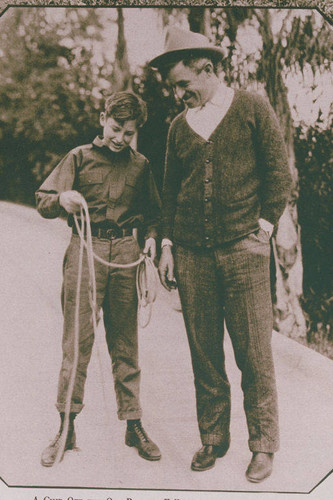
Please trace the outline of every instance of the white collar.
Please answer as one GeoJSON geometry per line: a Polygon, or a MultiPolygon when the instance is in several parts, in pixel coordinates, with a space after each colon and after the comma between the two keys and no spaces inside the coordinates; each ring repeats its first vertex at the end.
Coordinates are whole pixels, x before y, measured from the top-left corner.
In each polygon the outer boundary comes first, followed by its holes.
{"type": "Polygon", "coordinates": [[[223,109],[225,104],[226,98],[229,94],[229,92],[233,92],[231,88],[227,87],[225,84],[220,81],[214,94],[210,100],[206,102],[203,106],[199,106],[194,108],[190,108],[186,111],[191,113],[189,114],[195,114],[204,110],[212,106],[222,109],[223,109]]]}

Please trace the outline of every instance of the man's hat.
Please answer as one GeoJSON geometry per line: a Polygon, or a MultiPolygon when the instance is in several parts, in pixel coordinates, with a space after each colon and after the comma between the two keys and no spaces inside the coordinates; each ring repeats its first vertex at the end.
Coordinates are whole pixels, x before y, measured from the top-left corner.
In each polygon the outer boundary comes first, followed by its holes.
{"type": "Polygon", "coordinates": [[[179,61],[186,57],[190,56],[203,55],[211,56],[220,60],[224,57],[222,49],[211,44],[206,36],[188,30],[184,30],[176,26],[172,26],[167,30],[165,42],[165,48],[164,52],[150,61],[149,65],[157,69],[167,63],[174,61],[179,61]]]}

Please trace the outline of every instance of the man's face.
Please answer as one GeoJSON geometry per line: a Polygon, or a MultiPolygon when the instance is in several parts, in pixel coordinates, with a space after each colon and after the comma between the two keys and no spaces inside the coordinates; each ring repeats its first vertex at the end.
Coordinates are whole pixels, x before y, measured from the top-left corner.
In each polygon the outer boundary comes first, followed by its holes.
{"type": "MultiPolygon", "coordinates": [[[[193,68],[185,66],[182,61],[178,63],[169,71],[167,81],[173,87],[175,94],[178,98],[183,100],[186,105],[190,108],[202,106],[211,98],[214,93],[216,84],[214,76],[215,76],[210,64],[210,69],[203,63],[203,67],[199,73],[193,68]]],[[[200,69],[200,60],[197,65],[200,69]]]]}
{"type": "Polygon", "coordinates": [[[120,123],[112,117],[107,117],[103,111],[100,116],[100,123],[103,128],[103,135],[105,144],[110,148],[110,150],[116,153],[120,152],[129,145],[133,137],[137,131],[136,120],[128,120],[122,123],[120,123]]]}

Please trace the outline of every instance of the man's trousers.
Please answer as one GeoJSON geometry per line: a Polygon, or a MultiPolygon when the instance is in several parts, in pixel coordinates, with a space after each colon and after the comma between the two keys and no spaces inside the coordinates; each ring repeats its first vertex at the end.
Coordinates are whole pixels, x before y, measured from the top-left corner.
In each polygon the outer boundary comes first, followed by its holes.
{"type": "Polygon", "coordinates": [[[279,442],[277,396],[271,345],[273,322],[270,283],[270,246],[268,237],[260,230],[241,239],[224,245],[217,249],[191,249],[175,245],[175,271],[191,353],[196,393],[197,415],[202,443],[206,445],[220,445],[229,437],[230,415],[230,388],[225,368],[225,361],[223,345],[224,329],[224,320],[233,345],[236,362],[242,373],[241,384],[244,396],[244,404],[249,434],[249,447],[252,452],[277,452],[279,442]]]}
{"type": "MultiPolygon", "coordinates": [[[[95,267],[98,309],[102,308],[108,348],[111,357],[114,382],[118,407],[118,418],[123,419],[137,419],[141,417],[141,410],[139,400],[140,371],[138,363],[137,312],[136,267],[125,269],[107,267],[94,259],[95,267]]],[[[80,240],[77,235],[73,235],[65,255],[63,268],[64,276],[62,294],[62,303],[64,318],[64,327],[62,344],[63,358],[59,378],[58,388],[57,409],[61,412],[65,411],[65,407],[69,382],[73,365],[74,353],[74,323],[80,240]]],[[[71,400],[71,412],[79,413],[83,407],[84,387],[94,340],[94,336],[91,307],[89,301],[89,275],[86,254],[84,250],[80,304],[79,309],[79,357],[73,393],[71,400]]],[[[106,261],[121,264],[130,263],[138,259],[140,251],[137,241],[131,236],[110,241],[93,237],[93,248],[95,253],[106,261]]]]}

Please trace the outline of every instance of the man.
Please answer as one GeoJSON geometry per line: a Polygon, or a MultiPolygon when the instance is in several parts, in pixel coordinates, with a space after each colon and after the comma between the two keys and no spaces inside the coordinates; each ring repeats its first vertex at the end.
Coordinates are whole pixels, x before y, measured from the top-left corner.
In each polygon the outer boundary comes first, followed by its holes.
{"type": "Polygon", "coordinates": [[[217,458],[224,456],[229,447],[230,401],[230,388],[226,372],[223,347],[224,319],[231,338],[237,364],[242,373],[242,386],[249,436],[249,447],[253,454],[246,475],[249,481],[260,482],[272,473],[273,456],[279,445],[277,397],[271,346],[271,335],[273,326],[269,268],[270,256],[270,236],[285,206],[291,182],[285,148],[274,112],[265,99],[255,94],[226,87],[218,78],[218,67],[223,55],[219,48],[210,46],[208,39],[202,35],[173,27],[167,34],[165,51],[150,62],[174,89],[176,96],[185,102],[185,110],[174,119],[169,130],[162,202],[162,251],[159,268],[162,284],[169,290],[174,279],[174,265],[191,353],[195,382],[198,423],[203,447],[194,455],[191,468],[197,472],[213,468],[217,458]]]}

